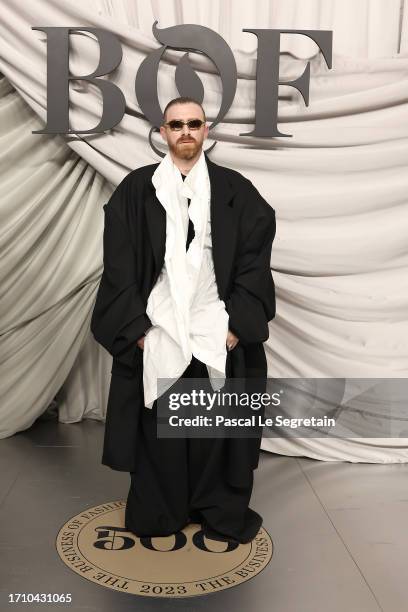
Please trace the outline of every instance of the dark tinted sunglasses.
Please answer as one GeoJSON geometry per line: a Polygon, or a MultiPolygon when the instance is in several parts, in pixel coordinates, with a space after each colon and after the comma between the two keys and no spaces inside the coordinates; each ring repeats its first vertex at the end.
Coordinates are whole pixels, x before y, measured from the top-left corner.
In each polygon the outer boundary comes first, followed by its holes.
{"type": "Polygon", "coordinates": [[[193,119],[186,122],[179,120],[172,120],[164,124],[164,125],[168,125],[172,131],[180,131],[183,127],[183,125],[187,125],[190,130],[197,130],[201,128],[201,126],[206,122],[199,119],[193,119]]]}

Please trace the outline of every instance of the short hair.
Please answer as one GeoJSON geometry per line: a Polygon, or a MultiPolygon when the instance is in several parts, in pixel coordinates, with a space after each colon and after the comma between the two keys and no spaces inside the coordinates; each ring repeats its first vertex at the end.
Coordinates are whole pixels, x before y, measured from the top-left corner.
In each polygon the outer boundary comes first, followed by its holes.
{"type": "Polygon", "coordinates": [[[193,98],[186,96],[182,96],[173,99],[169,101],[165,108],[163,112],[163,122],[167,121],[166,120],[166,114],[168,109],[172,106],[176,104],[180,104],[193,103],[198,105],[201,109],[203,113],[204,119],[204,121],[206,121],[206,117],[205,112],[203,107],[198,101],[193,98]]]}

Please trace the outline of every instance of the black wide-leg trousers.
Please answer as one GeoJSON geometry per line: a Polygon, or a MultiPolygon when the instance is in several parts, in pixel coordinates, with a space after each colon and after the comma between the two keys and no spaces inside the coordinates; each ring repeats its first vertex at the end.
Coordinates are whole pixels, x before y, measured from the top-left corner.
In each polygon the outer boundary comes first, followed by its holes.
{"type": "MultiPolygon", "coordinates": [[[[130,473],[131,481],[125,512],[125,526],[138,536],[166,536],[181,530],[190,522],[201,523],[205,535],[217,539],[230,538],[241,543],[249,542],[256,536],[262,524],[262,517],[249,507],[253,484],[253,474],[247,486],[232,486],[226,479],[226,438],[157,438],[157,403],[154,402],[152,409],[145,408],[141,415],[136,453],[136,470],[130,473]]],[[[209,378],[206,365],[194,357],[182,376],[194,378],[209,378]]]]}

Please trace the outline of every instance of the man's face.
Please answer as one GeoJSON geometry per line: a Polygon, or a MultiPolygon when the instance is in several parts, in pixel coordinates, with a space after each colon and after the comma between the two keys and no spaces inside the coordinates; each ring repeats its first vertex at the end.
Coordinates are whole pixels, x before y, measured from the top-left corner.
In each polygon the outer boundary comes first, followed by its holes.
{"type": "MultiPolygon", "coordinates": [[[[201,152],[204,141],[207,137],[209,129],[207,125],[203,124],[200,129],[190,129],[187,125],[183,125],[182,129],[178,131],[172,131],[168,125],[160,126],[160,132],[163,138],[167,143],[170,151],[174,157],[185,160],[189,160],[195,157],[201,152]]],[[[199,119],[204,120],[203,112],[199,105],[192,103],[186,103],[184,104],[175,104],[168,109],[165,121],[167,123],[173,120],[187,121],[191,119],[199,119]]]]}

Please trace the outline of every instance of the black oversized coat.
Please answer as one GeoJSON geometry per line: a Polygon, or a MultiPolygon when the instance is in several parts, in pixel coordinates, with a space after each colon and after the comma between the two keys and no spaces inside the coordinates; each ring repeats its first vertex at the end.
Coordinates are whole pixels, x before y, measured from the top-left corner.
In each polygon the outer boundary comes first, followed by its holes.
{"type": "MultiPolygon", "coordinates": [[[[113,357],[106,421],[102,463],[115,470],[134,471],[134,453],[138,435],[138,422],[141,410],[145,410],[143,394],[143,351],[135,343],[152,324],[145,311],[149,295],[164,264],[166,229],[166,212],[156,195],[151,179],[157,167],[157,163],[133,170],[123,179],[105,205],[104,250],[104,268],[97,294],[91,321],[91,331],[94,337],[113,357]]],[[[214,269],[220,299],[224,300],[229,317],[229,327],[240,339],[236,347],[227,354],[227,376],[266,378],[266,360],[263,344],[269,337],[268,323],[275,315],[275,290],[270,268],[272,243],[275,235],[275,213],[273,208],[265,201],[251,182],[238,172],[215,163],[205,154],[211,186],[211,199],[210,212],[214,269]]],[[[248,482],[250,471],[258,465],[259,446],[253,440],[231,439],[228,466],[231,483],[239,485],[248,482]]]]}

